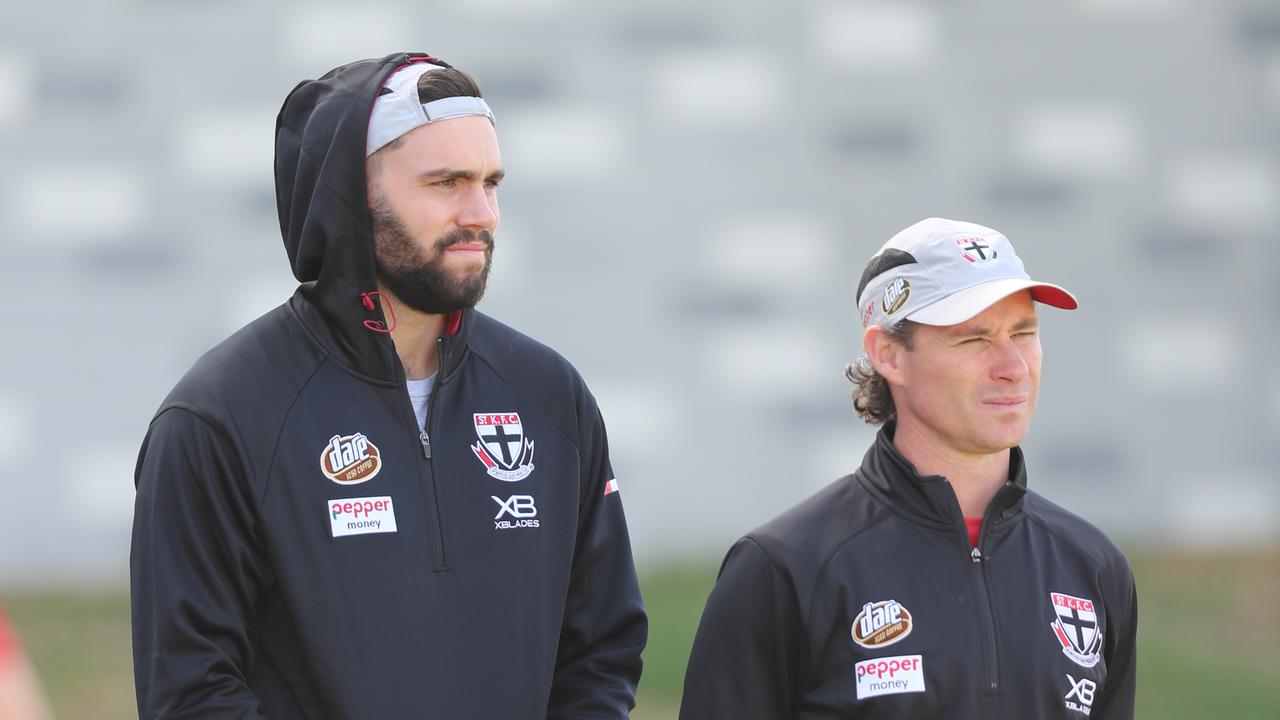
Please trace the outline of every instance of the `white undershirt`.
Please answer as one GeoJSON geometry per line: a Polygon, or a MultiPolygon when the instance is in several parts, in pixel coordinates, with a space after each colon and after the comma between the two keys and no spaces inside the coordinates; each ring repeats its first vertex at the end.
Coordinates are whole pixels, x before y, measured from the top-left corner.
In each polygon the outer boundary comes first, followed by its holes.
{"type": "Polygon", "coordinates": [[[432,375],[424,379],[416,380],[408,379],[406,383],[408,392],[419,427],[425,431],[428,403],[433,390],[436,374],[432,375]]]}

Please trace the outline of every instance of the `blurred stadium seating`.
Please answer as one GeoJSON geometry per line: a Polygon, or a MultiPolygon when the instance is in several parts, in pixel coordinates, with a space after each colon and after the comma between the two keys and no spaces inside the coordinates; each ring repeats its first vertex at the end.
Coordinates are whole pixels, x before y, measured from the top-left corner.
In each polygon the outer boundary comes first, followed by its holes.
{"type": "MultiPolygon", "coordinates": [[[[1043,312],[1046,368],[1037,421],[1027,445],[1033,487],[1094,520],[1155,569],[1171,557],[1227,558],[1206,566],[1256,567],[1258,585],[1240,589],[1276,603],[1280,538],[1280,281],[1280,6],[1272,0],[1069,0],[1055,4],[976,0],[808,2],[493,0],[348,4],[72,0],[58,5],[8,4],[0,28],[0,269],[5,353],[0,353],[0,591],[69,613],[105,613],[103,648],[119,648],[119,591],[126,583],[134,456],[154,407],[201,351],[285,298],[293,286],[279,239],[271,177],[273,114],[292,85],[343,62],[402,49],[430,51],[477,75],[496,113],[507,172],[491,291],[481,308],[557,348],[580,368],[602,403],[637,549],[648,578],[668,577],[672,563],[709,572],[732,539],[856,465],[873,432],[851,417],[842,369],[860,350],[852,296],[865,259],[896,230],[930,214],[973,220],[1005,231],[1035,275],[1069,286],[1082,300],[1078,313],[1043,312]],[[75,592],[107,593],[83,607],[75,592]]],[[[1257,620],[1271,639],[1264,677],[1278,678],[1276,621],[1257,620]]],[[[40,633],[39,614],[13,615],[40,633]]],[[[108,701],[93,693],[79,718],[108,701]]]]}

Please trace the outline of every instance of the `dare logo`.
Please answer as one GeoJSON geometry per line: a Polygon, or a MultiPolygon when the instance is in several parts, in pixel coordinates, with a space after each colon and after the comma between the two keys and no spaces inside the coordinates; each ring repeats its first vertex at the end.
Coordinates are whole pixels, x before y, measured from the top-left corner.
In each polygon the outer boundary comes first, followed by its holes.
{"type": "Polygon", "coordinates": [[[852,625],[852,637],[857,644],[867,648],[878,648],[893,644],[905,638],[913,628],[912,616],[908,610],[895,600],[888,600],[865,604],[852,625]]]}
{"type": "Polygon", "coordinates": [[[910,295],[910,285],[906,278],[899,276],[894,279],[885,289],[883,294],[882,307],[886,315],[892,315],[902,307],[906,302],[910,295]]]}
{"type": "Polygon", "coordinates": [[[343,485],[352,485],[366,482],[374,477],[379,471],[382,463],[378,448],[363,434],[358,432],[347,436],[333,435],[321,455],[321,468],[324,475],[334,482],[343,485]]]}

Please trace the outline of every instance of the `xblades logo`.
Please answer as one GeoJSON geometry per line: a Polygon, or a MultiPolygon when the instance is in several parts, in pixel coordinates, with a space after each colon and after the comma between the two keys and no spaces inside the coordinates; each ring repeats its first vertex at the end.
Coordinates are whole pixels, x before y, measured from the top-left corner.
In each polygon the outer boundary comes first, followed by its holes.
{"type": "Polygon", "coordinates": [[[500,530],[539,527],[539,522],[536,518],[538,513],[535,504],[535,499],[530,495],[513,495],[505,500],[496,496],[490,496],[499,506],[499,511],[494,517],[494,528],[500,530]],[[508,515],[515,520],[503,519],[508,515]]]}
{"type": "Polygon", "coordinates": [[[1065,708],[1082,713],[1087,716],[1091,714],[1091,707],[1097,687],[1096,683],[1084,676],[1078,682],[1071,674],[1066,675],[1071,687],[1064,699],[1065,708]]]}

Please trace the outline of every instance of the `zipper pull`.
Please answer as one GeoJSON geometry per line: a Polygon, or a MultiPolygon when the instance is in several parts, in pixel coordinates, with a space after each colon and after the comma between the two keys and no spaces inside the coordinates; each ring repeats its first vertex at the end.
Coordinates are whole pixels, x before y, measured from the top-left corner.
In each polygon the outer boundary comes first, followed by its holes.
{"type": "Polygon", "coordinates": [[[425,459],[431,459],[432,455],[430,438],[428,434],[425,430],[420,433],[420,441],[422,445],[425,459]]]}
{"type": "Polygon", "coordinates": [[[974,547],[971,552],[971,558],[974,563],[981,563],[983,558],[982,554],[978,548],[974,547]]]}

